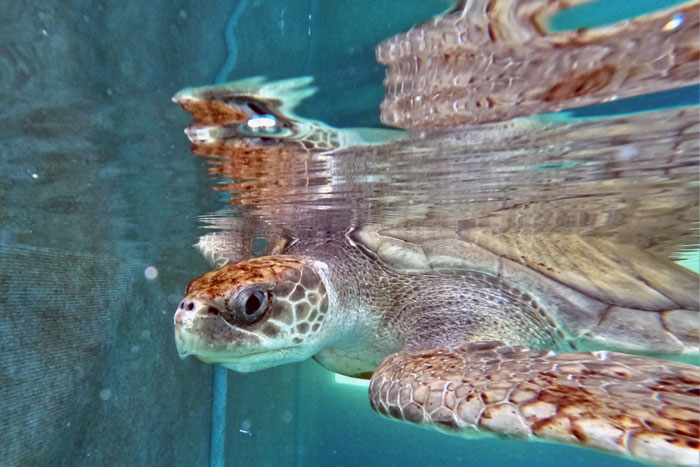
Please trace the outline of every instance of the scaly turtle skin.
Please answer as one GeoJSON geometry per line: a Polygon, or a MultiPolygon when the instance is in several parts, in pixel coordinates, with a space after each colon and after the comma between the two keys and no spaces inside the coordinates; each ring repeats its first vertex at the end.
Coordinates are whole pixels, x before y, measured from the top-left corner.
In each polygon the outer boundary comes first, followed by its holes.
{"type": "MultiPolygon", "coordinates": [[[[370,379],[371,406],[384,415],[468,436],[480,433],[572,443],[657,463],[694,465],[698,458],[698,390],[700,371],[695,366],[607,351],[571,352],[579,347],[590,347],[591,334],[605,321],[611,310],[625,310],[626,327],[615,346],[612,328],[599,347],[626,347],[659,352],[657,339],[639,340],[645,334],[671,334],[685,352],[697,352],[698,306],[670,311],[646,311],[607,304],[531,269],[522,268],[501,257],[500,273],[481,272],[475,243],[462,242],[472,252],[452,258],[472,261],[476,268],[445,270],[435,266],[421,272],[406,266],[414,248],[403,245],[404,256],[371,242],[396,239],[369,228],[336,237],[292,242],[281,254],[251,259],[214,270],[191,282],[175,316],[176,341],[181,356],[194,355],[207,362],[215,362],[237,371],[252,371],[312,357],[333,372],[370,379]],[[677,313],[666,321],[681,320],[675,336],[660,321],[664,313],[677,313]],[[658,320],[657,328],[650,328],[648,314],[658,320]],[[579,319],[581,313],[598,319],[579,319]]],[[[670,271],[682,280],[692,280],[693,274],[671,266],[670,271]]],[[[420,237],[426,231],[406,229],[402,234],[420,237]]]]}

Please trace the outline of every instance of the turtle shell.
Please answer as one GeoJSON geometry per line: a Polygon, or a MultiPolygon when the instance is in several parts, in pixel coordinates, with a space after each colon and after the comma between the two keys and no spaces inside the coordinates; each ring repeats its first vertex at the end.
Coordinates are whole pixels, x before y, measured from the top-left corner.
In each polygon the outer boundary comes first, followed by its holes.
{"type": "Polygon", "coordinates": [[[528,235],[513,233],[495,233],[473,228],[457,229],[433,227],[397,226],[389,228],[372,225],[352,231],[349,235],[350,241],[370,251],[387,266],[399,271],[412,272],[459,270],[475,270],[496,276],[517,286],[548,306],[559,323],[574,337],[595,346],[601,343],[614,348],[665,353],[696,352],[700,333],[700,309],[697,292],[700,288],[698,274],[635,245],[623,245],[599,238],[588,238],[575,234],[533,233],[528,235]]]}

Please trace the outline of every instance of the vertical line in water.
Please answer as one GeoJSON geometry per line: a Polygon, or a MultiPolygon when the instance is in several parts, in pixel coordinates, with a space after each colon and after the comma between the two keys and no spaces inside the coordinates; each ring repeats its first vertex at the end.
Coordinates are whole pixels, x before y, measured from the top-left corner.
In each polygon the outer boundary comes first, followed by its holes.
{"type": "Polygon", "coordinates": [[[211,423],[210,446],[210,467],[224,467],[224,447],[225,443],[226,409],[227,379],[226,368],[218,364],[214,366],[212,388],[212,406],[211,423]]]}
{"type": "MultiPolygon", "coordinates": [[[[224,467],[225,455],[226,412],[227,380],[226,369],[220,365],[214,365],[212,388],[212,399],[210,445],[210,467],[224,467]]],[[[241,0],[234,10],[226,24],[224,32],[224,36],[227,52],[227,58],[215,78],[215,84],[226,82],[231,71],[236,67],[238,50],[234,34],[234,30],[243,12],[247,8],[248,0],[241,0]]]]}
{"type": "Polygon", "coordinates": [[[294,432],[295,456],[295,467],[301,467],[301,456],[302,448],[301,443],[302,435],[301,430],[302,432],[301,407],[301,401],[303,400],[301,392],[303,387],[300,383],[301,377],[300,364],[296,364],[295,367],[295,404],[296,406],[294,411],[295,415],[295,428],[294,432]]]}
{"type": "Polygon", "coordinates": [[[236,7],[226,24],[224,32],[224,36],[227,52],[227,58],[216,77],[215,82],[218,84],[226,82],[230,73],[235,67],[237,60],[238,50],[234,33],[237,24],[243,12],[246,8],[249,0],[241,0],[236,7]]]}
{"type": "Polygon", "coordinates": [[[309,46],[307,52],[307,56],[305,66],[305,73],[308,75],[312,75],[311,70],[310,72],[313,57],[315,52],[316,46],[316,32],[311,30],[313,22],[317,20],[318,8],[319,10],[318,0],[311,0],[310,12],[308,16],[309,23],[308,26],[308,40],[309,46]]]}

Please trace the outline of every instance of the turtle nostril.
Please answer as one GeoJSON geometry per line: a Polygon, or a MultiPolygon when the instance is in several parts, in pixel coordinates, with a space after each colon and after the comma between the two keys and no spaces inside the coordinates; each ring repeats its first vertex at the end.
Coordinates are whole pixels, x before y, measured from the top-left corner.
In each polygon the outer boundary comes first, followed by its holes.
{"type": "Polygon", "coordinates": [[[194,308],[194,303],[192,302],[188,302],[185,306],[185,307],[188,311],[192,311],[194,308]]]}

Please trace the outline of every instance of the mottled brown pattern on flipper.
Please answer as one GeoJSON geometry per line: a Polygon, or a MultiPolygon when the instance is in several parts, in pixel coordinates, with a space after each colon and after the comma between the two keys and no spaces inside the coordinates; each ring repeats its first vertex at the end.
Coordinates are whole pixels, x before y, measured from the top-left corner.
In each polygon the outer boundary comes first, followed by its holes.
{"type": "Polygon", "coordinates": [[[604,102],[612,99],[640,95],[695,84],[700,80],[697,33],[700,9],[697,2],[691,2],[604,27],[563,31],[548,31],[546,24],[556,12],[584,2],[580,0],[463,0],[453,12],[421,24],[406,32],[382,42],[376,49],[377,60],[388,67],[385,81],[386,94],[381,106],[381,118],[385,124],[402,128],[453,128],[460,125],[494,121],[604,102]],[[682,21],[674,26],[675,15],[682,15],[682,21]]]}
{"type": "Polygon", "coordinates": [[[441,429],[446,428],[467,436],[482,432],[508,437],[557,441],[593,448],[654,463],[697,465],[700,418],[700,398],[696,392],[700,381],[700,369],[690,365],[610,352],[556,354],[544,351],[531,351],[523,347],[496,346],[492,343],[476,343],[458,348],[400,352],[387,357],[375,372],[370,385],[371,406],[384,415],[441,429]]]}

